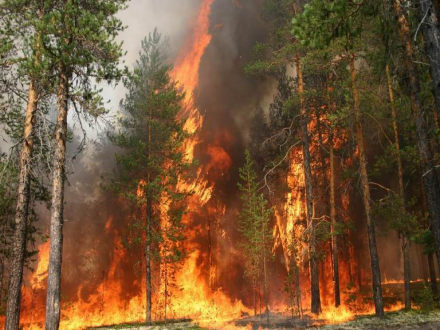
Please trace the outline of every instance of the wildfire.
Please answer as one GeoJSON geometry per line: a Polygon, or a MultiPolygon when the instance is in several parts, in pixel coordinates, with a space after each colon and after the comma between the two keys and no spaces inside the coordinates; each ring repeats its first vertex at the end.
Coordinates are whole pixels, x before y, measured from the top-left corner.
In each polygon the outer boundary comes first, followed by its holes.
{"type": "MultiPolygon", "coordinates": [[[[167,303],[167,318],[191,318],[202,326],[229,328],[228,322],[251,312],[240,300],[232,300],[220,287],[214,288],[215,272],[211,268],[208,275],[201,270],[200,261],[205,251],[201,251],[194,243],[205,230],[201,225],[194,225],[195,212],[205,207],[211,218],[220,219],[225,213],[224,205],[213,207],[207,205],[212,198],[215,186],[207,180],[207,173],[214,169],[221,177],[232,165],[232,158],[221,146],[211,145],[206,147],[205,154],[210,157],[207,163],[200,166],[191,180],[179,180],[178,189],[194,192],[188,202],[190,212],[184,216],[184,222],[191,229],[187,234],[187,241],[185,247],[189,254],[175,275],[173,286],[168,288],[171,299],[167,303]]],[[[123,281],[120,274],[120,269],[127,252],[121,241],[119,232],[112,230],[113,219],[110,217],[105,225],[105,232],[113,236],[114,247],[110,267],[92,294],[87,296],[83,294],[84,287],[79,287],[75,297],[62,305],[61,329],[82,329],[93,326],[143,321],[145,317],[145,282],[140,279],[134,285],[140,289],[137,295],[127,298],[123,281]]],[[[199,134],[205,120],[196,105],[194,96],[199,86],[199,71],[201,60],[212,38],[209,32],[211,7],[215,0],[201,0],[199,12],[193,27],[193,33],[188,39],[180,55],[176,61],[172,76],[185,92],[185,109],[180,115],[185,121],[185,130],[191,135],[184,144],[186,157],[190,162],[194,157],[196,148],[201,142],[199,134]]],[[[302,237],[304,233],[304,179],[301,147],[292,150],[289,156],[289,168],[286,180],[288,190],[285,194],[285,202],[275,210],[274,251],[281,245],[287,272],[293,259],[302,270],[301,288],[308,287],[308,280],[305,274],[307,249],[302,237]],[[296,255],[292,256],[290,251],[293,244],[296,249],[296,255]]],[[[23,290],[23,309],[21,323],[25,329],[42,329],[44,320],[44,301],[49,255],[49,242],[39,246],[39,259],[35,269],[23,290]]],[[[331,293],[331,262],[322,262],[325,272],[321,272],[323,313],[316,317],[329,323],[338,323],[354,319],[355,315],[364,314],[371,314],[375,311],[371,305],[356,304],[355,310],[348,306],[332,307],[331,293]]],[[[160,319],[164,284],[160,282],[153,298],[153,318],[160,319]]],[[[309,303],[308,289],[303,289],[302,309],[307,310],[309,303]]],[[[341,283],[345,285],[349,282],[348,275],[352,271],[342,270],[341,283]]],[[[348,209],[349,199],[345,195],[340,197],[343,209],[348,209]]],[[[398,303],[388,307],[388,311],[401,309],[404,305],[398,303]]],[[[138,194],[142,193],[142,186],[146,182],[140,181],[138,194]]],[[[285,306],[280,304],[275,310],[284,311],[285,306]]],[[[167,226],[166,216],[163,215],[162,226],[167,226]]],[[[343,300],[350,293],[341,293],[343,300]]],[[[239,1],[234,1],[236,6],[242,6],[239,1]]],[[[387,280],[388,285],[395,282],[387,280]]],[[[159,273],[164,270],[159,266],[159,273]]]]}

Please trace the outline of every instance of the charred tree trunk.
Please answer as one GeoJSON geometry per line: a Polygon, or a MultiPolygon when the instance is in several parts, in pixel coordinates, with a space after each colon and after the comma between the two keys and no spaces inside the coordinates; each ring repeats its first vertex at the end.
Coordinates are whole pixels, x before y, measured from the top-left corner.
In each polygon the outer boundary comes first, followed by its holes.
{"type": "Polygon", "coordinates": [[[298,92],[300,100],[301,124],[301,128],[303,151],[303,158],[305,179],[306,201],[307,223],[310,230],[310,240],[309,244],[311,288],[311,311],[315,314],[319,314],[321,310],[319,279],[318,263],[316,251],[316,242],[315,221],[313,218],[313,201],[312,178],[311,166],[310,147],[310,140],[308,130],[308,118],[304,102],[304,85],[301,64],[299,58],[295,58],[298,81],[298,92]]]}
{"type": "Polygon", "coordinates": [[[152,296],[151,273],[151,231],[152,225],[151,227],[152,217],[152,202],[150,197],[147,197],[147,203],[146,210],[147,214],[146,233],[145,252],[146,272],[146,279],[145,277],[146,283],[146,324],[150,326],[152,319],[151,320],[152,309],[152,296]]]}
{"type": "Polygon", "coordinates": [[[168,262],[165,262],[164,281],[164,319],[166,323],[167,321],[167,313],[168,295],[168,262]]]}
{"type": "Polygon", "coordinates": [[[334,154],[333,139],[331,135],[329,143],[330,143],[330,208],[331,230],[332,261],[333,267],[334,298],[334,303],[336,307],[340,306],[340,293],[339,270],[338,242],[337,236],[336,227],[336,213],[335,190],[335,177],[334,158],[334,154]]]}
{"type": "MultiPolygon", "coordinates": [[[[30,197],[30,173],[34,142],[34,128],[38,102],[38,95],[36,87],[36,81],[32,77],[29,87],[22,146],[20,153],[20,170],[18,180],[18,186],[16,210],[14,222],[15,226],[10,269],[10,274],[6,312],[5,329],[10,330],[19,328],[20,310],[21,290],[26,246],[26,236],[30,197]]],[[[37,35],[35,46],[34,65],[38,67],[40,60],[40,56],[39,47],[40,39],[37,35]]]]}
{"type": "Polygon", "coordinates": [[[423,173],[422,174],[432,228],[436,243],[437,259],[440,266],[440,186],[433,159],[433,155],[430,144],[428,133],[428,127],[425,118],[425,113],[420,100],[420,84],[417,70],[413,61],[414,56],[412,44],[410,37],[410,31],[408,21],[403,11],[400,0],[394,0],[394,7],[398,20],[400,37],[405,48],[404,56],[406,69],[408,74],[411,106],[416,129],[417,141],[420,160],[423,173]]]}
{"type": "MultiPolygon", "coordinates": [[[[335,170],[334,147],[334,135],[333,128],[330,128],[329,139],[329,160],[330,166],[329,187],[330,185],[329,198],[330,217],[331,225],[331,241],[332,263],[333,273],[334,295],[334,301],[335,307],[339,307],[341,302],[340,295],[339,267],[338,240],[338,234],[336,231],[337,220],[336,207],[336,200],[335,196],[336,192],[335,185],[335,170]]],[[[330,85],[327,88],[327,93],[328,109],[334,111],[335,105],[332,101],[330,95],[330,85]]],[[[332,78],[330,76],[329,80],[332,78]]]]}
{"type": "Polygon", "coordinates": [[[48,278],[47,285],[46,314],[45,329],[50,330],[55,330],[59,328],[60,316],[60,294],[61,272],[62,258],[63,236],[63,221],[64,199],[65,169],[67,126],[68,102],[69,80],[68,70],[62,65],[60,66],[58,93],[58,113],[56,129],[53,166],[52,194],[51,209],[50,232],[50,248],[48,278]]]}
{"type": "MultiPolygon", "coordinates": [[[[267,258],[266,247],[267,249],[266,240],[266,225],[264,221],[263,224],[262,230],[263,238],[263,284],[264,296],[264,300],[266,311],[266,319],[268,323],[269,321],[269,313],[268,294],[267,281],[268,283],[267,268],[267,258]]],[[[264,204],[262,207],[261,213],[263,216],[265,212],[264,208],[264,204]]]]}
{"type": "MultiPolygon", "coordinates": [[[[402,215],[406,213],[405,208],[405,196],[403,178],[403,168],[400,153],[400,147],[399,134],[397,120],[397,113],[395,105],[392,83],[389,66],[387,63],[386,68],[386,73],[392,118],[395,148],[395,153],[398,171],[398,175],[399,195],[401,199],[401,211],[402,215]]],[[[411,309],[410,286],[410,267],[409,252],[410,242],[406,232],[400,233],[402,242],[403,265],[404,271],[404,293],[405,309],[411,309]]]]}
{"type": "Polygon", "coordinates": [[[257,314],[257,286],[255,281],[254,280],[253,287],[253,302],[254,312],[254,316],[258,315],[257,314]]]}
{"type": "MultiPolygon", "coordinates": [[[[153,216],[152,212],[153,210],[152,199],[150,195],[149,186],[147,190],[146,213],[147,216],[146,221],[146,239],[145,243],[146,279],[146,324],[151,326],[152,302],[152,295],[151,272],[151,248],[152,234],[151,236],[153,216]]],[[[152,118],[152,109],[150,106],[150,112],[149,114],[147,138],[148,140],[148,158],[149,160],[152,156],[151,142],[152,140],[151,124],[152,118]]],[[[149,185],[151,181],[151,174],[152,173],[148,172],[147,179],[147,184],[149,185]]]]}
{"type": "Polygon", "coordinates": [[[302,320],[303,315],[302,304],[302,298],[299,273],[299,268],[297,264],[295,262],[294,271],[295,280],[296,298],[296,302],[299,315],[299,316],[302,320]]]}
{"type": "Polygon", "coordinates": [[[434,263],[434,258],[433,253],[429,253],[427,256],[428,263],[429,275],[431,286],[432,291],[434,295],[438,295],[437,281],[435,268],[434,263]]]}
{"type": "Polygon", "coordinates": [[[364,139],[360,107],[359,93],[357,87],[355,63],[355,55],[350,53],[350,70],[353,93],[356,137],[359,155],[360,175],[362,190],[362,194],[367,223],[370,256],[372,276],[373,296],[375,305],[376,315],[382,317],[384,316],[384,308],[381,284],[381,276],[376,242],[375,229],[375,225],[372,218],[371,201],[368,173],[367,170],[367,159],[365,150],[364,139]]]}
{"type": "Polygon", "coordinates": [[[433,86],[433,90],[437,111],[437,118],[440,111],[440,33],[438,17],[436,14],[436,9],[432,0],[421,0],[419,3],[419,16],[423,33],[426,51],[430,64],[430,70],[433,86]]]}
{"type": "Polygon", "coordinates": [[[23,136],[23,141],[20,156],[20,168],[15,219],[14,223],[15,227],[14,237],[12,245],[12,252],[10,270],[10,275],[6,313],[5,329],[9,330],[18,329],[19,325],[21,292],[24,262],[25,257],[27,222],[29,210],[30,190],[30,179],[31,161],[34,143],[33,138],[35,120],[35,116],[37,109],[38,98],[34,80],[31,80],[29,89],[23,136]]]}

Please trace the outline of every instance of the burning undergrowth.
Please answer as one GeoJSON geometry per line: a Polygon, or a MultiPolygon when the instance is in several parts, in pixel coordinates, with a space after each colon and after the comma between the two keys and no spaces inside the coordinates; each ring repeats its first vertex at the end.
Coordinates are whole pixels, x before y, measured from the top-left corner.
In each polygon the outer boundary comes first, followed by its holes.
{"type": "MultiPolygon", "coordinates": [[[[242,68],[249,61],[254,43],[265,38],[265,24],[259,19],[262,2],[202,0],[181,52],[177,57],[172,75],[186,92],[186,130],[194,134],[185,144],[186,157],[199,160],[199,166],[191,180],[180,182],[181,188],[195,191],[188,203],[189,212],[185,215],[186,233],[185,246],[188,256],[175,276],[166,318],[192,318],[202,325],[218,326],[249,313],[252,302],[251,290],[244,277],[242,254],[237,243],[240,238],[236,225],[240,203],[237,190],[238,173],[235,169],[243,163],[243,151],[248,143],[251,128],[250,119],[273,91],[273,83],[245,75],[242,68]]],[[[144,259],[142,250],[128,249],[125,243],[130,208],[111,194],[100,189],[98,178],[112,169],[113,147],[104,146],[92,155],[84,153],[74,176],[67,197],[62,278],[62,329],[79,329],[91,326],[141,321],[144,317],[145,307],[144,259]]],[[[285,283],[292,256],[288,253],[293,237],[301,237],[304,216],[304,179],[302,171],[300,148],[293,148],[290,154],[283,188],[278,193],[274,221],[275,257],[270,262],[269,300],[271,309],[280,312],[289,312],[288,295],[285,291],[285,283]]],[[[336,321],[351,319],[355,313],[368,313],[372,311],[371,301],[365,302],[361,291],[369,282],[366,258],[367,248],[363,229],[349,236],[341,251],[341,282],[343,307],[333,310],[331,263],[325,243],[321,246],[325,258],[320,267],[324,319],[336,321]]],[[[48,259],[48,242],[39,246],[39,259],[32,273],[26,275],[23,293],[22,322],[26,329],[42,329],[44,317],[45,283],[48,259]]],[[[298,256],[302,296],[301,309],[307,310],[309,305],[309,277],[305,258],[298,256]]],[[[337,198],[346,218],[359,218],[358,198],[352,198],[353,191],[337,198]]],[[[160,279],[157,275],[154,280],[153,319],[164,319],[160,279]]],[[[393,301],[388,306],[389,310],[401,308],[399,302],[393,301]]],[[[160,273],[160,265],[154,265],[153,274],[160,273]]],[[[398,277],[393,268],[390,278],[398,277]]]]}

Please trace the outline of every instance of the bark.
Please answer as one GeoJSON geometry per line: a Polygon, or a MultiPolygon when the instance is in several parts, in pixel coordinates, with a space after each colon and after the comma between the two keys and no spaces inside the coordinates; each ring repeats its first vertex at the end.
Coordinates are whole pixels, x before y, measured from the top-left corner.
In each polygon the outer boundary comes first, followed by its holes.
{"type": "Polygon", "coordinates": [[[339,271],[338,243],[337,234],[335,229],[336,225],[336,216],[335,193],[335,179],[334,156],[334,150],[332,138],[330,138],[330,208],[331,230],[331,238],[332,254],[333,272],[334,294],[334,301],[335,307],[340,306],[340,294],[339,271]]]}
{"type": "Polygon", "coordinates": [[[295,264],[294,273],[295,277],[296,295],[296,300],[299,316],[302,320],[303,315],[302,304],[302,297],[301,290],[299,273],[299,269],[298,265],[295,264]]]}
{"type": "Polygon", "coordinates": [[[168,295],[168,264],[169,263],[165,262],[165,266],[164,283],[164,315],[165,323],[167,320],[167,313],[168,295]]]}
{"type": "Polygon", "coordinates": [[[265,311],[267,322],[269,322],[269,312],[268,299],[267,280],[267,270],[266,257],[266,253],[264,253],[263,260],[263,282],[264,280],[263,287],[264,297],[265,309],[266,309],[265,311]]]}
{"type": "Polygon", "coordinates": [[[146,235],[145,253],[146,269],[146,321],[147,325],[150,325],[152,320],[151,318],[152,308],[152,296],[151,273],[151,232],[152,210],[152,205],[151,198],[147,198],[147,212],[146,235]]]}
{"type": "Polygon", "coordinates": [[[257,314],[257,294],[256,283],[254,283],[253,286],[253,302],[254,312],[254,316],[258,315],[257,314]]]}
{"type": "Polygon", "coordinates": [[[440,19],[440,1],[438,0],[433,0],[434,7],[436,18],[437,16],[437,24],[439,23],[440,19]]]}
{"type": "MultiPolygon", "coordinates": [[[[397,111],[395,105],[394,95],[389,65],[387,63],[386,68],[386,75],[389,95],[391,110],[393,128],[395,148],[395,154],[398,172],[398,192],[401,199],[401,207],[400,211],[403,216],[406,213],[405,206],[405,197],[403,177],[403,168],[400,153],[400,148],[399,133],[397,121],[397,111]]],[[[404,293],[405,309],[411,309],[410,288],[410,267],[409,252],[410,242],[406,232],[401,232],[402,248],[404,275],[404,293]]]]}
{"type": "Polygon", "coordinates": [[[404,46],[404,56],[405,64],[408,75],[411,104],[413,119],[415,123],[418,149],[422,170],[422,175],[432,230],[435,238],[437,255],[437,260],[440,265],[440,186],[433,160],[433,155],[428,134],[428,126],[425,119],[425,112],[420,99],[420,83],[417,70],[413,62],[414,56],[413,48],[410,36],[410,31],[408,21],[403,11],[400,0],[394,0],[394,7],[398,20],[400,37],[404,46]]]}
{"type": "Polygon", "coordinates": [[[311,288],[311,312],[318,315],[321,311],[318,263],[316,252],[316,244],[315,221],[313,218],[313,198],[312,177],[311,166],[310,145],[310,141],[308,129],[308,118],[304,102],[304,85],[301,64],[299,58],[295,58],[298,81],[298,92],[300,100],[301,124],[304,169],[305,179],[307,223],[310,231],[310,240],[309,244],[310,264],[311,288]]]}
{"type": "MultiPolygon", "coordinates": [[[[24,263],[25,259],[27,222],[29,213],[30,191],[31,162],[34,144],[33,135],[38,102],[38,96],[35,79],[31,79],[29,88],[23,135],[23,140],[20,155],[20,171],[18,181],[18,186],[16,210],[14,222],[15,226],[10,269],[10,274],[6,312],[5,329],[10,330],[19,328],[21,291],[24,263]]],[[[40,40],[37,35],[35,47],[34,64],[38,67],[40,59],[39,44],[40,40]]]]}
{"type": "MultiPolygon", "coordinates": [[[[263,225],[262,229],[263,239],[263,279],[264,301],[266,310],[266,314],[267,322],[269,322],[269,314],[268,295],[268,291],[267,284],[268,280],[267,275],[267,258],[266,247],[267,249],[266,240],[266,226],[264,222],[263,225]]],[[[261,214],[263,215],[265,211],[263,205],[262,207],[261,214]]]]}
{"type": "Polygon", "coordinates": [[[434,257],[432,253],[429,253],[427,256],[429,272],[429,275],[431,286],[432,291],[434,295],[438,295],[437,281],[435,268],[434,263],[434,257]]]}
{"type": "MultiPolygon", "coordinates": [[[[334,133],[332,128],[330,128],[329,141],[329,151],[330,173],[329,183],[330,188],[329,195],[330,219],[331,225],[331,240],[332,262],[333,273],[334,295],[334,303],[335,307],[339,307],[341,302],[340,295],[339,267],[338,240],[338,236],[336,232],[337,219],[336,216],[336,204],[335,191],[336,193],[335,184],[335,170],[334,147],[334,133]]],[[[330,95],[330,86],[328,86],[327,91],[328,106],[330,110],[334,111],[335,105],[331,100],[330,95]]]]}
{"type": "Polygon", "coordinates": [[[6,313],[5,329],[9,330],[18,329],[19,325],[21,291],[26,244],[27,218],[28,220],[30,193],[30,181],[31,161],[34,143],[33,136],[35,120],[35,116],[37,109],[38,98],[35,86],[35,82],[32,80],[29,87],[28,99],[26,112],[22,146],[20,154],[20,169],[18,185],[17,201],[15,219],[15,226],[10,269],[10,275],[6,313]]]}
{"type": "Polygon", "coordinates": [[[381,276],[376,242],[375,225],[372,217],[371,202],[368,173],[367,170],[367,159],[365,149],[364,138],[360,108],[359,93],[357,87],[355,63],[355,54],[350,54],[350,70],[353,93],[356,137],[359,155],[360,175],[362,189],[362,197],[365,210],[369,243],[370,260],[371,264],[372,277],[373,297],[375,305],[376,315],[382,317],[384,316],[384,307],[381,284],[381,276]]]}
{"type": "Polygon", "coordinates": [[[436,9],[432,0],[419,0],[419,16],[423,33],[426,52],[430,63],[430,72],[432,80],[434,96],[438,115],[440,111],[440,31],[438,23],[438,17],[436,14],[436,9]]]}
{"type": "MultiPolygon", "coordinates": [[[[146,211],[147,215],[146,224],[146,238],[145,247],[146,269],[146,324],[150,326],[152,319],[151,320],[152,307],[152,296],[151,273],[151,241],[152,237],[151,233],[152,227],[152,199],[148,190],[147,193],[147,200],[146,211]]],[[[148,159],[150,159],[152,155],[151,146],[151,142],[152,136],[151,132],[152,110],[150,106],[150,110],[148,124],[148,159]]],[[[150,184],[151,180],[151,176],[148,172],[147,179],[147,183],[150,184]]]]}
{"type": "Polygon", "coordinates": [[[45,326],[46,330],[55,330],[59,328],[60,316],[60,294],[61,272],[62,258],[63,236],[63,225],[64,195],[65,173],[66,145],[68,104],[69,76],[65,67],[61,65],[60,67],[58,93],[58,114],[56,127],[53,166],[52,194],[51,209],[50,232],[50,247],[46,305],[46,317],[45,326]]]}

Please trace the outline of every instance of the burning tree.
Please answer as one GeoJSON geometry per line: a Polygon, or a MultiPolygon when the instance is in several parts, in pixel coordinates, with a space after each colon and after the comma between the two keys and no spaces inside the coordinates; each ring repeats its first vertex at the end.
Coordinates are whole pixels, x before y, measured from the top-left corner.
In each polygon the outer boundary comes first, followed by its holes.
{"type": "Polygon", "coordinates": [[[255,166],[249,151],[245,151],[245,163],[239,172],[241,181],[238,185],[241,192],[242,208],[240,214],[240,220],[239,229],[243,236],[243,240],[242,245],[245,252],[245,274],[252,283],[253,294],[254,314],[257,315],[257,293],[260,281],[262,280],[263,286],[264,301],[266,309],[266,316],[269,312],[267,287],[268,277],[268,271],[267,266],[269,259],[272,255],[271,247],[273,246],[270,224],[271,215],[273,210],[268,207],[268,203],[263,194],[258,192],[257,176],[254,167],[255,166]]]}
{"type": "Polygon", "coordinates": [[[183,232],[182,217],[186,209],[185,198],[189,193],[178,190],[178,181],[190,165],[185,159],[182,146],[187,135],[183,128],[184,121],[178,117],[184,95],[170,78],[171,66],[164,64],[163,47],[160,34],[156,30],[142,41],[142,49],[134,69],[124,83],[128,91],[125,98],[121,103],[123,112],[118,122],[117,132],[109,137],[121,150],[116,156],[118,170],[117,178],[112,181],[113,187],[128,200],[135,203],[137,214],[132,225],[141,230],[134,233],[131,242],[143,242],[145,258],[146,305],[146,321],[151,324],[152,300],[152,261],[158,262],[162,267],[160,273],[164,291],[165,319],[170,281],[173,277],[173,269],[185,256],[182,248],[183,232]]]}

